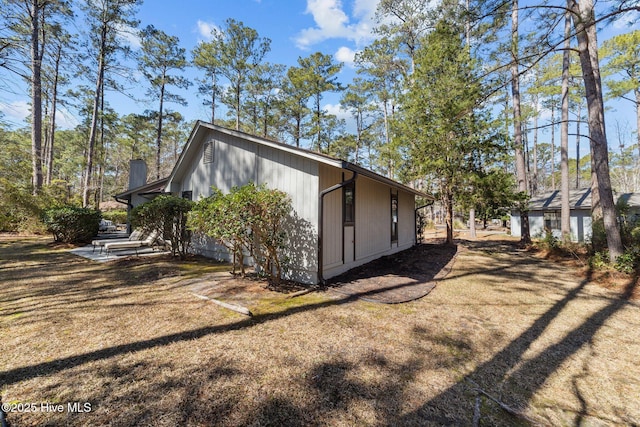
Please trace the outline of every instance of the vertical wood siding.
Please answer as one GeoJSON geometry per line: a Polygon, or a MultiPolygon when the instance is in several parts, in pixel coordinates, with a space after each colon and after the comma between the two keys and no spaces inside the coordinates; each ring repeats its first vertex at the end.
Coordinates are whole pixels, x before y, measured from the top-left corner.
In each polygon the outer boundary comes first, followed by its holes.
{"type": "MultiPolygon", "coordinates": [[[[323,259],[324,269],[342,265],[342,256],[343,252],[342,239],[343,227],[342,206],[342,190],[340,189],[328,194],[324,198],[324,214],[323,259]]],[[[325,165],[320,165],[320,186],[317,193],[336,184],[342,182],[342,170],[325,165]]],[[[356,201],[358,197],[357,182],[356,184],[356,201]]]]}
{"type": "Polygon", "coordinates": [[[358,177],[356,184],[356,260],[364,258],[389,250],[391,247],[391,210],[390,187],[365,177],[358,177]]]}
{"type": "MultiPolygon", "coordinates": [[[[198,141],[196,153],[190,160],[190,167],[183,177],[179,190],[172,187],[172,191],[193,191],[193,201],[210,195],[212,185],[227,194],[233,186],[240,186],[253,182],[259,185],[264,183],[267,188],[282,190],[291,197],[294,212],[290,229],[288,246],[290,250],[288,254],[292,265],[292,279],[304,282],[315,282],[317,269],[317,215],[318,163],[286,152],[257,144],[234,136],[216,132],[208,132],[198,141]],[[214,161],[210,163],[203,162],[204,144],[212,138],[215,140],[214,161]]],[[[199,251],[204,252],[212,249],[202,247],[199,251]]]]}
{"type": "Polygon", "coordinates": [[[399,191],[398,195],[399,209],[398,216],[399,214],[398,225],[399,230],[398,237],[398,246],[401,247],[415,244],[415,197],[410,193],[399,191]]]}

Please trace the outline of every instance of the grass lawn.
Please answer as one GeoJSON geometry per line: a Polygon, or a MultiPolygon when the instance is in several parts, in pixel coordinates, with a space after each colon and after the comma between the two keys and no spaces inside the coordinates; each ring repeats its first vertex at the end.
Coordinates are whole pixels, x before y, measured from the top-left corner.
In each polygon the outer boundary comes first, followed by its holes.
{"type": "MultiPolygon", "coordinates": [[[[502,241],[461,242],[453,269],[426,298],[392,306],[362,301],[327,290],[292,298],[249,282],[252,297],[241,301],[255,316],[249,318],[192,295],[195,280],[227,268],[204,260],[183,262],[144,258],[103,265],[76,257],[46,238],[0,237],[0,395],[11,426],[82,426],[339,425],[576,425],[639,425],[640,421],[640,309],[637,284],[628,278],[607,288],[596,282],[586,269],[542,259],[502,241]]],[[[225,299],[233,304],[237,289],[225,299]]]]}

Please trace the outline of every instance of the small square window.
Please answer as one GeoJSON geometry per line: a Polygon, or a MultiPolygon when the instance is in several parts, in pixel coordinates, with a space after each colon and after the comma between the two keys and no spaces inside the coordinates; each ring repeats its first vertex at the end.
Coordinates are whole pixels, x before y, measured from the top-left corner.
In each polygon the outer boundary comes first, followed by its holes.
{"type": "Polygon", "coordinates": [[[205,164],[214,162],[214,157],[215,141],[212,140],[205,143],[204,148],[203,157],[203,161],[205,164]]]}

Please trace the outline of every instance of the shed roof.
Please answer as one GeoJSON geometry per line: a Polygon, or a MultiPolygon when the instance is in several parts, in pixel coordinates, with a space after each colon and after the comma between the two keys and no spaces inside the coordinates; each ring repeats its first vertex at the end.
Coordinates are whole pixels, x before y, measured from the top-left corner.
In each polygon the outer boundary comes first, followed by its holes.
{"type": "MultiPolygon", "coordinates": [[[[548,211],[561,210],[561,191],[557,190],[540,195],[532,197],[529,203],[529,210],[534,211],[548,211]]],[[[591,188],[584,188],[582,189],[574,189],[569,191],[569,201],[570,209],[575,210],[590,210],[592,206],[591,199],[591,188]]],[[[640,193],[615,193],[614,198],[616,202],[623,200],[631,207],[640,207],[640,193]]]]}

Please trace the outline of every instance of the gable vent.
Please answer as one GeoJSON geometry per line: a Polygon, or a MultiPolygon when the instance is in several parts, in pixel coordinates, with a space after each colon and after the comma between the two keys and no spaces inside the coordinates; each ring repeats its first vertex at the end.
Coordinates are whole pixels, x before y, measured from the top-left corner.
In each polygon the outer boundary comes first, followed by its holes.
{"type": "Polygon", "coordinates": [[[215,141],[211,140],[207,142],[206,142],[204,146],[203,161],[205,164],[208,163],[213,163],[214,161],[214,142],[215,141]]]}

